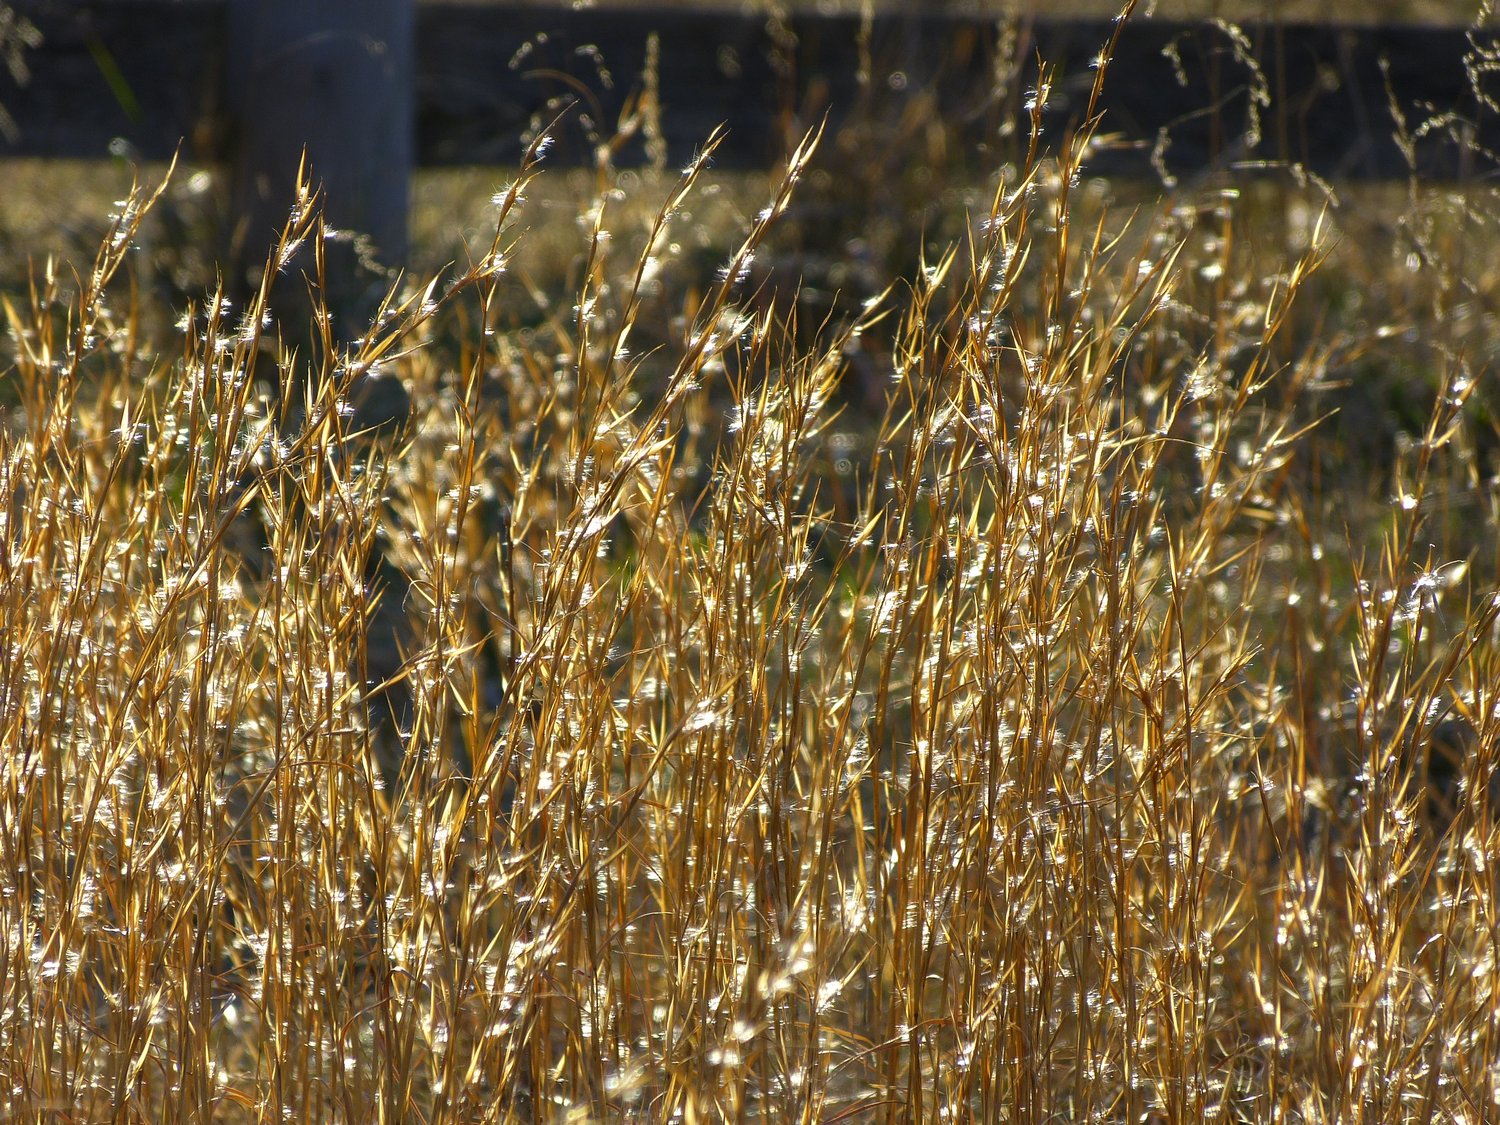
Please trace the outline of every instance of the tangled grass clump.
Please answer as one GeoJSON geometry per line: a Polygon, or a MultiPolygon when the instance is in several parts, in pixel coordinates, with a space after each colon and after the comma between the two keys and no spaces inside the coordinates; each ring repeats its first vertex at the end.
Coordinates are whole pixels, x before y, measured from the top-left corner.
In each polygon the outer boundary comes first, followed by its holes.
{"type": "MultiPolygon", "coordinates": [[[[611,186],[589,208],[575,292],[518,324],[527,237],[515,233],[534,163],[499,197],[495,242],[466,269],[386,305],[365,340],[342,349],[319,311],[316,266],[310,339],[277,339],[265,289],[240,311],[213,296],[165,338],[146,336],[123,269],[152,197],[132,197],[86,275],[48,267],[8,314],[13,352],[0,437],[0,873],[0,1105],[6,1119],[298,1121],[766,1120],[1479,1120],[1500,1111],[1493,773],[1500,756],[1496,513],[1478,418],[1483,373],[1449,353],[1422,423],[1359,496],[1325,489],[1328,390],[1373,343],[1302,310],[1330,245],[1317,221],[1298,255],[1267,265],[1232,191],[1114,216],[1083,197],[1089,132],[1003,176],[973,231],[844,324],[798,325],[795,303],[744,286],[812,155],[804,145],[722,271],[703,279],[672,255],[674,221],[705,173],[696,161],[643,228],[612,231],[611,186]],[[418,411],[402,442],[352,430],[349,398],[375,369],[401,376],[418,411]],[[877,417],[840,384],[880,356],[877,417]],[[1436,500],[1491,490],[1454,522],[1436,500]],[[270,351],[283,393],[271,395],[256,357],[270,351]]],[[[304,197],[267,272],[325,234],[304,197]]]]}

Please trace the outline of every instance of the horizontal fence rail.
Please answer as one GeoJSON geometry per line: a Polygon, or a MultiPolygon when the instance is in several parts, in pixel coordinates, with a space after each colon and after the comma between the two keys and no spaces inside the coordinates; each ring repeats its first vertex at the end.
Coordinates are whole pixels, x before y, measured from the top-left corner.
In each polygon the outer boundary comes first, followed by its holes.
{"type": "MultiPolygon", "coordinates": [[[[802,128],[857,112],[938,114],[984,157],[1005,158],[1007,138],[1025,130],[1027,91],[1036,84],[1038,57],[1057,70],[1044,121],[1058,131],[1078,122],[1093,80],[1091,61],[1113,32],[1110,22],[1027,18],[1008,24],[946,16],[748,16],[726,13],[424,4],[417,9],[415,84],[416,154],[424,166],[514,163],[529,132],[567,102],[575,107],[557,139],[556,159],[587,163],[640,91],[649,59],[660,104],[659,146],[638,134],[615,155],[619,161],[685,160],[721,122],[730,130],[717,162],[741,168],[774,164],[802,128]]],[[[1497,69],[1495,35],[1426,27],[1253,26],[1140,19],[1122,29],[1104,91],[1104,129],[1114,140],[1090,166],[1114,174],[1186,175],[1230,163],[1291,162],[1329,178],[1465,178],[1494,172],[1498,116],[1485,103],[1497,69]]],[[[218,160],[228,145],[223,80],[230,51],[225,5],[146,0],[85,5],[58,1],[14,4],[39,32],[41,42],[23,51],[27,77],[0,69],[0,102],[14,125],[0,141],[0,156],[165,158],[181,147],[193,159],[218,160]]]]}

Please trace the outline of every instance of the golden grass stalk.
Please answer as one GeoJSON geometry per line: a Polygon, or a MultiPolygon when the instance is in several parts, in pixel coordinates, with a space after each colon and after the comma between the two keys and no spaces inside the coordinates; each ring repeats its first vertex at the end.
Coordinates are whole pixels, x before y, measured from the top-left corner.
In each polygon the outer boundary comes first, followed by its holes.
{"type": "MultiPolygon", "coordinates": [[[[214,295],[167,339],[143,338],[135,288],[118,282],[152,195],[133,195],[86,277],[48,266],[8,315],[14,354],[0,447],[0,746],[0,1102],[8,1119],[299,1121],[767,1120],[1483,1120],[1496,1106],[1495,772],[1500,680],[1493,551],[1442,557],[1426,501],[1472,474],[1473,379],[1456,362],[1390,485],[1399,501],[1376,528],[1316,483],[1318,385],[1361,341],[1300,331],[1297,312],[1328,245],[1254,274],[1233,197],[1115,217],[1078,200],[1089,130],[1006,175],[974,229],[846,325],[799,325],[795,305],[746,285],[813,154],[810,137],[719,276],[703,284],[669,250],[678,213],[705,173],[695,161],[644,228],[613,229],[610,170],[586,219],[575,295],[517,324],[528,158],[478,262],[386,305],[366,340],[341,349],[319,315],[309,340],[277,339],[268,283],[241,311],[214,295]],[[349,398],[375,367],[401,375],[418,410],[402,442],[351,430],[349,398]],[[882,356],[884,416],[856,417],[846,383],[873,351],[882,356]],[[279,401],[254,379],[267,349],[278,367],[279,401]]],[[[306,194],[266,274],[326,236],[306,194]]]]}

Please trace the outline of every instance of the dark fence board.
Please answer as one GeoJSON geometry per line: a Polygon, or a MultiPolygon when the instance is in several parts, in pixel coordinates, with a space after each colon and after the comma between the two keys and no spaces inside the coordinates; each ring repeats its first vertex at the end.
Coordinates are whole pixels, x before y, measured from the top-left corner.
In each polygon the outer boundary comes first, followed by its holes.
{"type": "MultiPolygon", "coordinates": [[[[1039,55],[1060,69],[1046,121],[1060,131],[1080,116],[1092,78],[1088,63],[1111,33],[1108,22],[1031,20],[1014,29],[1021,72],[1005,96],[992,96],[997,36],[994,24],[945,17],[881,16],[872,29],[873,82],[861,87],[858,18],[801,16],[780,27],[736,14],[484,7],[434,4],[419,8],[416,79],[418,160],[426,166],[514,162],[529,129],[565,100],[579,103],[557,141],[558,160],[591,160],[590,130],[607,135],[639,82],[650,35],[658,35],[663,134],[669,162],[681,164],[721,121],[732,130],[718,163],[753,167],[776,161],[799,130],[828,112],[898,112],[918,97],[957,128],[982,159],[1003,159],[1012,150],[1002,138],[1024,113],[1021,101],[1039,55]]],[[[1417,27],[1247,26],[1244,31],[1261,76],[1242,61],[1228,32],[1212,26],[1139,19],[1124,28],[1105,89],[1105,129],[1124,140],[1091,164],[1099,172],[1152,174],[1154,150],[1174,174],[1193,173],[1222,161],[1295,160],[1328,177],[1397,178],[1407,175],[1408,162],[1397,144],[1388,88],[1411,126],[1445,115],[1448,125],[1421,138],[1415,149],[1421,174],[1435,178],[1492,174],[1500,144],[1500,116],[1481,107],[1464,62],[1477,46],[1462,30],[1417,27]],[[1245,145],[1251,88],[1262,79],[1272,103],[1261,110],[1261,143],[1245,145]],[[1162,52],[1175,44],[1180,68],[1162,52]]],[[[16,5],[43,32],[44,44],[28,55],[32,77],[25,85],[0,72],[0,101],[19,126],[19,136],[0,143],[0,155],[88,158],[121,151],[149,160],[169,156],[183,138],[189,156],[217,160],[228,149],[221,90],[227,40],[223,5],[149,0],[85,5],[54,0],[16,5]]],[[[639,137],[620,159],[647,159],[639,137]]],[[[1496,37],[1486,34],[1478,46],[1493,51],[1496,37]]]]}

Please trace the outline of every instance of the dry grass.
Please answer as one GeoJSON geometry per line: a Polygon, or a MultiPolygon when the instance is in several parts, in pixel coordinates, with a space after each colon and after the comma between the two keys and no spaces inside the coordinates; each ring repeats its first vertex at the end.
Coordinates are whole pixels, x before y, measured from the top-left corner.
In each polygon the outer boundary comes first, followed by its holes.
{"type": "MultiPolygon", "coordinates": [[[[1416,262],[1408,277],[1325,271],[1339,212],[1312,191],[1277,195],[1291,237],[1268,247],[1252,196],[1218,187],[1122,210],[1086,184],[1088,133],[1005,174],[964,242],[930,249],[914,274],[848,321],[797,323],[798,302],[749,284],[806,167],[796,156],[716,278],[680,251],[700,163],[646,212],[625,210],[607,168],[584,210],[567,290],[539,285],[524,223],[533,165],[496,199],[495,236],[468,267],[389,305],[367,339],[346,350],[323,321],[308,340],[278,340],[265,293],[238,310],[213,297],[170,328],[127,263],[152,199],[133,195],[89,270],[42,267],[27,299],[13,301],[0,449],[0,873],[0,1103],[7,1120],[1483,1121],[1500,1113],[1500,967],[1493,774],[1500,757],[1497,519],[1482,347],[1491,290],[1456,258],[1471,231],[1461,210],[1414,204],[1397,225],[1416,262]],[[1415,428],[1393,443],[1324,418],[1345,383],[1400,346],[1427,366],[1407,390],[1415,428]],[[379,366],[409,385],[418,413],[402,442],[352,432],[347,400],[358,378],[379,366]],[[292,394],[277,404],[251,368],[268,348],[292,394]]],[[[294,217],[276,260],[324,237],[310,199],[294,217]]]]}

